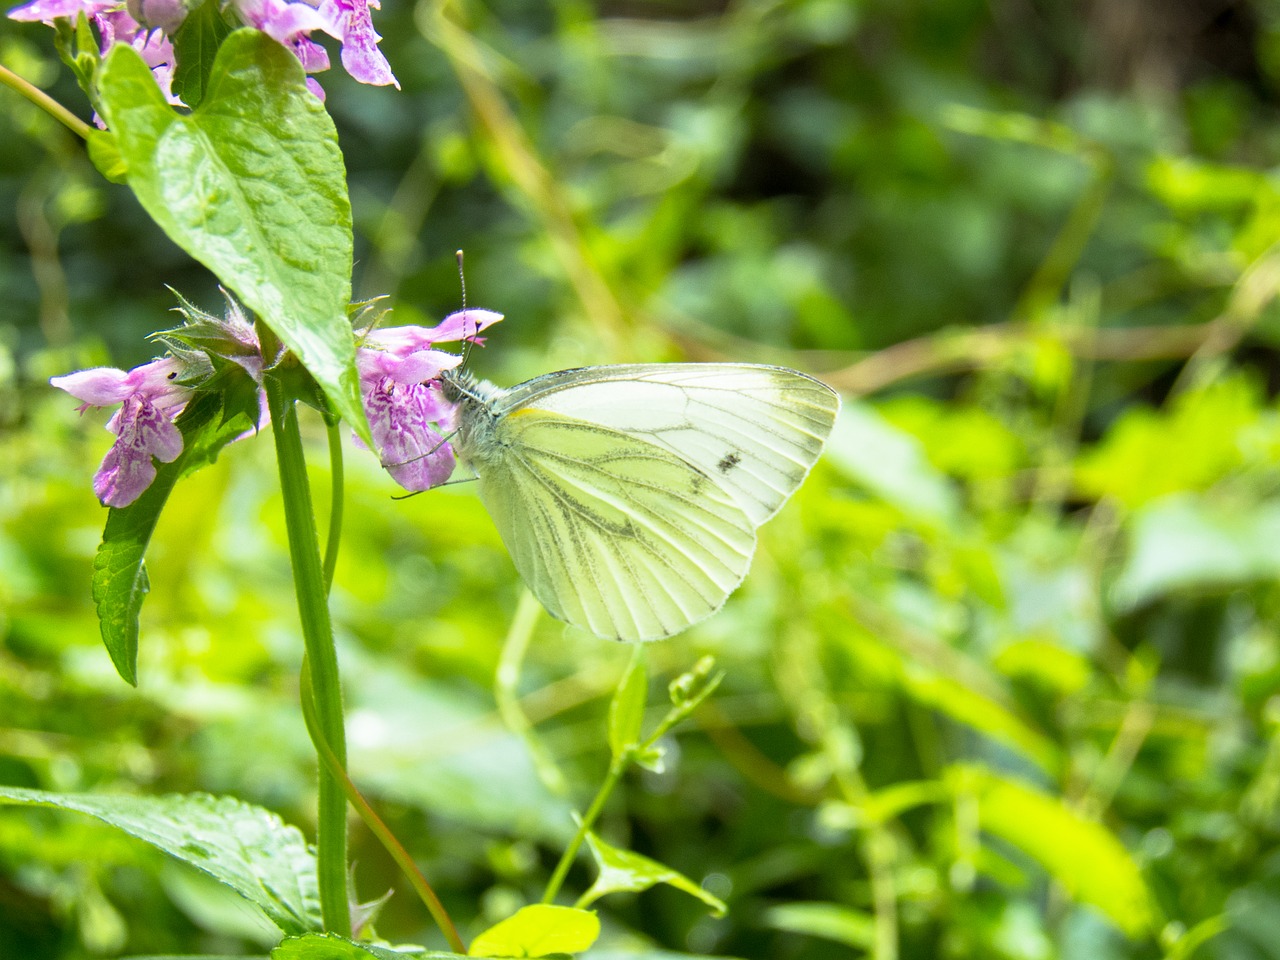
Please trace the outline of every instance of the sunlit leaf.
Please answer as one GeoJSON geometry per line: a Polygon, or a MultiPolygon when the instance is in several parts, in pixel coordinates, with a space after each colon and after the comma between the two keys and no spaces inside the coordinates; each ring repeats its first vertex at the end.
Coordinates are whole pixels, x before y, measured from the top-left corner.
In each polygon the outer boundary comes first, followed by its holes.
{"type": "Polygon", "coordinates": [[[587,950],[599,936],[600,924],[595,912],[574,908],[544,904],[525,906],[508,918],[491,927],[475,938],[468,952],[470,957],[505,957],[522,958],[543,957],[555,954],[576,954],[587,950]]]}
{"type": "Polygon", "coordinates": [[[1151,897],[1139,867],[1120,841],[1105,827],[1074,812],[1060,799],[977,766],[951,768],[947,779],[958,795],[976,800],[981,829],[1009,843],[1036,861],[1072,898],[1097,908],[1125,933],[1135,937],[1150,930],[1155,919],[1151,897]]]}

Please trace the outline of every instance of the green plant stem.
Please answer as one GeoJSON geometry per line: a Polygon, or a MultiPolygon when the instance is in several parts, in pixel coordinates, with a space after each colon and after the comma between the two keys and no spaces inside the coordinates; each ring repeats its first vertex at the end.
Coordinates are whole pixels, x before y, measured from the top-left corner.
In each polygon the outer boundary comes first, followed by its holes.
{"type": "MultiPolygon", "coordinates": [[[[265,385],[275,441],[291,559],[311,682],[309,692],[315,703],[321,740],[315,741],[318,754],[325,744],[333,753],[339,767],[346,767],[346,749],[339,673],[327,603],[327,593],[294,400],[287,397],[277,378],[267,375],[265,385]]],[[[340,783],[321,762],[319,776],[317,862],[321,908],[326,930],[350,937],[351,923],[347,885],[347,845],[346,798],[340,783]]]]}
{"type": "Polygon", "coordinates": [[[348,800],[374,835],[381,843],[404,873],[448,941],[451,949],[457,953],[466,954],[466,946],[439,898],[408,852],[368,803],[340,764],[320,732],[314,701],[307,694],[310,688],[309,667],[304,659],[301,703],[305,723],[322,760],[332,776],[342,785],[348,800]]]}
{"type": "Polygon", "coordinates": [[[0,65],[0,83],[10,88],[33,104],[47,112],[78,136],[87,141],[94,132],[94,128],[28,81],[0,65]]]}
{"type": "Polygon", "coordinates": [[[331,472],[331,490],[330,513],[323,567],[326,597],[331,590],[341,538],[344,512],[344,461],[341,442],[340,421],[326,423],[331,472]]]}
{"type": "Polygon", "coordinates": [[[551,904],[558,894],[566,876],[587,834],[591,829],[630,761],[630,756],[624,756],[613,760],[605,779],[590,806],[580,822],[578,830],[560,859],[549,881],[541,902],[545,904],[551,904]]]}

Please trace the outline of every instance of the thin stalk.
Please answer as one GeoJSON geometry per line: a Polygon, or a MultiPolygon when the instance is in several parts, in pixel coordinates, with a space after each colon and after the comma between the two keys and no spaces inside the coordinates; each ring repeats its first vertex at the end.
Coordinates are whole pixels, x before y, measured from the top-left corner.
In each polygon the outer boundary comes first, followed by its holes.
{"type": "MultiPolygon", "coordinates": [[[[340,679],[327,601],[326,587],[294,400],[286,397],[282,385],[274,376],[264,378],[276,449],[290,553],[310,679],[310,695],[314,700],[322,739],[315,741],[318,754],[326,744],[332,751],[339,767],[346,767],[346,749],[340,679]]],[[[347,845],[346,798],[340,783],[321,762],[319,772],[317,850],[317,864],[322,915],[326,930],[346,936],[352,935],[347,882],[347,845]]]]}
{"type": "Polygon", "coordinates": [[[95,129],[28,81],[0,65],[0,83],[10,88],[36,106],[42,109],[60,122],[78,136],[87,141],[95,129]]]}
{"type": "Polygon", "coordinates": [[[443,933],[453,951],[460,954],[466,954],[466,947],[441,901],[408,852],[367,802],[341,765],[321,734],[314,703],[308,693],[310,686],[308,665],[304,659],[301,706],[307,729],[328,772],[341,784],[349,802],[401,869],[443,933]]]}
{"type": "Polygon", "coordinates": [[[527,590],[522,591],[515,615],[503,645],[495,677],[494,694],[499,714],[507,728],[523,740],[534,762],[538,778],[555,796],[562,796],[568,791],[564,775],[533,732],[531,722],[520,706],[517,687],[523,660],[528,648],[541,608],[531,592],[527,590]]]}
{"type": "Polygon", "coordinates": [[[630,761],[628,756],[616,759],[611,763],[608,774],[583,818],[575,835],[561,857],[546,888],[541,903],[546,904],[552,903],[559,892],[566,876],[588,832],[594,824],[609,797],[630,761]]]}

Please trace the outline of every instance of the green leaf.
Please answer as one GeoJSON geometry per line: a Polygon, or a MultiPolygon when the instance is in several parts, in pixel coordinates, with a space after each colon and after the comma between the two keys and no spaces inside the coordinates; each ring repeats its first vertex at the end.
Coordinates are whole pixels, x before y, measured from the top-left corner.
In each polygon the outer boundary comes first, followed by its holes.
{"type": "Polygon", "coordinates": [[[127,168],[121,155],[115,137],[109,131],[92,130],[88,136],[87,145],[88,154],[91,161],[104,178],[113,183],[123,184],[127,182],[127,168]]]}
{"type": "Polygon", "coordinates": [[[137,685],[137,656],[140,608],[150,586],[144,562],[145,552],[159,517],[178,479],[215,460],[222,447],[256,425],[256,393],[248,393],[251,404],[246,404],[244,390],[237,396],[233,388],[229,394],[212,391],[197,393],[175,422],[183,437],[183,452],[171,463],[158,465],[156,478],[147,490],[130,506],[110,509],[101,542],[94,559],[92,592],[103,642],[120,676],[131,685],[137,685]]]}
{"type": "Polygon", "coordinates": [[[585,951],[595,942],[600,932],[599,919],[593,911],[543,904],[525,907],[477,936],[468,951],[470,957],[542,957],[554,954],[573,954],[585,951]]]}
{"type": "Polygon", "coordinates": [[[818,937],[862,949],[870,949],[874,942],[875,919],[871,914],[832,903],[816,902],[777,905],[765,911],[763,918],[765,924],[776,929],[818,937]]]}
{"type": "Polygon", "coordinates": [[[648,690],[648,676],[644,646],[635,646],[632,656],[610,703],[608,719],[608,735],[613,758],[618,761],[639,743],[648,690]]]}
{"type": "Polygon", "coordinates": [[[980,826],[984,831],[1013,845],[1041,865],[1075,900],[1096,907],[1121,930],[1134,937],[1150,931],[1155,920],[1151,898],[1138,866],[1119,840],[1103,826],[1080,816],[1058,798],[976,766],[956,766],[948,772],[947,781],[958,796],[976,798],[980,826]]]}
{"type": "Polygon", "coordinates": [[[369,943],[358,943],[335,934],[313,933],[285,939],[270,952],[270,960],[368,960],[372,958],[379,960],[464,960],[462,955],[452,953],[428,951],[408,952],[398,951],[369,943]]]}
{"type": "Polygon", "coordinates": [[[639,892],[658,884],[666,884],[694,896],[708,905],[717,916],[723,916],[727,911],[726,904],[682,874],[656,861],[636,853],[611,846],[593,833],[588,831],[586,840],[600,871],[591,888],[584,893],[578,904],[585,906],[611,892],[639,892]]]}
{"type": "Polygon", "coordinates": [[[155,797],[113,795],[63,794],[13,787],[0,787],[0,803],[49,807],[82,813],[99,819],[190,864],[231,887],[259,908],[286,933],[300,933],[321,928],[321,922],[314,855],[300,832],[269,811],[231,798],[198,794],[155,797]]]}
{"type": "Polygon", "coordinates": [[[217,52],[224,41],[232,33],[232,28],[222,14],[218,0],[207,0],[189,12],[173,38],[176,65],[171,89],[188,107],[195,108],[199,106],[208,88],[217,52]]]}
{"type": "Polygon", "coordinates": [[[360,398],[352,329],[347,314],[352,266],[351,212],[335,127],[319,101],[306,89],[303,68],[293,53],[255,30],[236,30],[219,48],[201,105],[191,115],[175,112],[165,101],[142,57],[124,43],[115,45],[99,78],[103,111],[128,168],[128,182],[144,208],[175,243],[208,268],[278,336],[316,380],[335,411],[372,445],[360,398]]]}

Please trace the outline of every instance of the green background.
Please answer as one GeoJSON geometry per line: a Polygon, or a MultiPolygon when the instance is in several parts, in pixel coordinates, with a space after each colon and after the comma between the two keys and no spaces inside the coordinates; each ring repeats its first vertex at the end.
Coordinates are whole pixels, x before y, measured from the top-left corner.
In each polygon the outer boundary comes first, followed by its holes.
{"type": "MultiPolygon", "coordinates": [[[[468,302],[507,314],[471,362],[501,385],[583,362],[739,359],[788,364],[821,375],[848,399],[825,460],[763,537],[749,581],[716,618],[650,650],[655,720],[669,680],[708,652],[728,671],[719,693],[670,742],[667,772],[629,775],[601,823],[605,837],[682,871],[730,904],[724,919],[670,888],[602,901],[603,947],[776,958],[1280,958],[1280,592],[1280,419],[1275,401],[1280,267],[1280,9],[1274,2],[845,2],[404,4],[390,0],[375,17],[403,91],[362,87],[335,70],[322,78],[348,163],[356,233],[355,297],[389,294],[393,323],[434,322],[460,303],[453,250],[466,248],[468,302]]],[[[233,793],[310,830],[315,764],[296,703],[300,645],[270,443],[248,438],[179,487],[156,532],[135,691],[117,679],[98,640],[88,583],[103,518],[88,483],[110,437],[46,378],[93,364],[129,367],[153,355],[145,335],[173,325],[171,285],[208,310],[220,309],[215,282],[165,239],[124,188],[103,183],[68,132],[5,91],[0,107],[0,782],[56,790],[233,793]]],[[[518,686],[541,752],[569,784],[558,796],[494,710],[494,670],[521,588],[488,520],[465,484],[402,502],[369,455],[350,450],[347,536],[332,597],[347,695],[352,774],[425,868],[468,938],[536,896],[609,761],[604,712],[629,651],[540,619],[518,686]]],[[[262,953],[270,938],[251,909],[196,874],[97,824],[46,811],[0,811],[0,956],[35,960],[156,953],[262,953]]],[[[440,943],[383,852],[359,826],[352,837],[362,898],[397,888],[377,927],[388,940],[440,943]]],[[[83,98],[53,56],[48,27],[3,23],[0,59],[87,117],[83,98]]],[[[318,505],[325,507],[323,433],[311,421],[318,505]]],[[[585,861],[569,878],[575,895],[592,882],[585,861]]]]}

